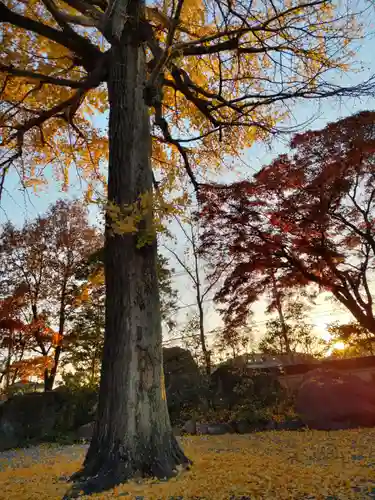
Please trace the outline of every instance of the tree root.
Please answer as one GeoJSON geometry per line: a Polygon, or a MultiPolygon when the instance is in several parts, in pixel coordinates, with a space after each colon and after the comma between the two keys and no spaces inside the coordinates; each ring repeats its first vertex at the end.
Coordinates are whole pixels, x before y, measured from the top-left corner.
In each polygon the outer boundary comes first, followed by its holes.
{"type": "Polygon", "coordinates": [[[186,457],[177,443],[172,442],[172,446],[168,448],[163,456],[155,457],[151,462],[149,457],[147,461],[125,458],[119,451],[115,460],[113,455],[110,460],[103,461],[103,456],[98,455],[96,464],[92,459],[84,465],[82,469],[73,474],[69,480],[74,483],[68,492],[64,495],[63,500],[69,500],[74,498],[78,498],[82,495],[90,495],[109,490],[134,478],[156,478],[159,480],[168,480],[178,475],[180,469],[189,470],[193,462],[186,457]],[[93,471],[98,471],[96,475],[92,474],[93,471]]]}

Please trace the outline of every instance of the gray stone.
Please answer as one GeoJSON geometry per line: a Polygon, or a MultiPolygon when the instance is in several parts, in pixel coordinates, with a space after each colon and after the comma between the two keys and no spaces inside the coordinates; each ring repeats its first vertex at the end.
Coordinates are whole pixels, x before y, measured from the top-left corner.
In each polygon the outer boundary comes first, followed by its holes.
{"type": "Polygon", "coordinates": [[[53,439],[71,436],[74,431],[82,425],[93,419],[89,414],[93,404],[89,397],[83,399],[81,394],[75,394],[63,389],[57,391],[51,391],[44,393],[35,393],[13,396],[0,406],[0,451],[26,446],[32,443],[39,443],[53,439]]]}
{"type": "Polygon", "coordinates": [[[233,432],[233,431],[232,427],[228,424],[224,423],[218,423],[216,424],[209,424],[207,430],[209,435],[220,435],[229,433],[233,432]]]}
{"type": "Polygon", "coordinates": [[[275,421],[272,420],[268,421],[265,425],[265,430],[270,431],[275,430],[277,427],[277,423],[275,421]]]}
{"type": "Polygon", "coordinates": [[[254,430],[253,426],[246,420],[240,420],[233,422],[233,426],[236,432],[240,434],[245,434],[253,432],[254,430]]]}
{"type": "Polygon", "coordinates": [[[197,432],[197,425],[195,420],[193,419],[191,419],[186,422],[185,423],[182,429],[183,432],[189,434],[196,434],[197,432]]]}
{"type": "Polygon", "coordinates": [[[365,381],[354,375],[340,371],[322,368],[308,372],[303,379],[297,394],[296,403],[296,410],[305,425],[312,429],[321,430],[334,430],[361,427],[375,427],[375,384],[365,381]]]}
{"type": "Polygon", "coordinates": [[[294,420],[289,420],[282,422],[278,422],[276,426],[277,430],[300,430],[304,428],[305,427],[303,423],[300,419],[292,419],[294,420]]]}
{"type": "Polygon", "coordinates": [[[4,418],[0,420],[0,451],[8,450],[17,447],[19,444],[19,440],[16,432],[14,427],[8,419],[4,418]]]}
{"type": "Polygon", "coordinates": [[[208,428],[209,430],[209,424],[203,423],[197,423],[196,426],[196,434],[209,434],[208,428]]]}
{"type": "Polygon", "coordinates": [[[76,435],[78,439],[87,441],[91,440],[93,433],[95,422],[91,422],[81,426],[77,431],[76,435]]]}

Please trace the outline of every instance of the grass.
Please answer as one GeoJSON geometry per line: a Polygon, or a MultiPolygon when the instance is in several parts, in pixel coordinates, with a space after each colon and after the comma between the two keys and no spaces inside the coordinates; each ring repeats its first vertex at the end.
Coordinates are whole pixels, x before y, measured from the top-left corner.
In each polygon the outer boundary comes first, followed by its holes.
{"type": "MultiPolygon", "coordinates": [[[[193,500],[228,500],[232,498],[261,499],[354,499],[375,498],[375,429],[359,429],[358,430],[327,432],[310,431],[302,432],[270,432],[247,435],[195,436],[180,438],[186,454],[194,461],[193,469],[166,483],[151,480],[124,484],[104,494],[94,495],[95,498],[124,498],[142,500],[174,499],[193,500]]],[[[78,469],[84,457],[85,449],[70,446],[62,455],[56,446],[44,446],[39,449],[38,463],[34,463],[20,452],[10,464],[1,464],[0,481],[0,499],[14,500],[27,499],[47,500],[61,499],[69,486],[60,476],[68,476],[78,469]]]]}

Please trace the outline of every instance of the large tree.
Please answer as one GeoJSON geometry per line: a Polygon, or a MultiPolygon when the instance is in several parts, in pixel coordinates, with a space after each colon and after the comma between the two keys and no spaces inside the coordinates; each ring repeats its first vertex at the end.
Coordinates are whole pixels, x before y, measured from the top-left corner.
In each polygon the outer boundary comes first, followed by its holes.
{"type": "Polygon", "coordinates": [[[292,355],[289,362],[298,360],[300,363],[303,358],[302,354],[314,356],[322,355],[326,346],[324,342],[315,335],[313,331],[313,326],[309,320],[308,314],[311,309],[303,302],[296,300],[289,300],[284,306],[284,312],[282,321],[279,316],[268,320],[266,324],[266,329],[264,334],[261,339],[258,347],[261,352],[274,355],[292,355]]]}
{"type": "Polygon", "coordinates": [[[302,289],[308,285],[315,285],[322,291],[330,292],[356,319],[366,329],[375,334],[372,280],[374,276],[375,240],[375,174],[374,163],[375,141],[374,130],[375,112],[364,112],[329,125],[324,129],[295,136],[291,143],[294,154],[280,156],[256,175],[253,182],[243,182],[228,186],[211,186],[202,197],[204,205],[202,215],[206,223],[206,231],[203,237],[203,249],[216,255],[216,268],[220,271],[230,258],[232,263],[217,299],[228,303],[226,318],[228,323],[240,323],[246,320],[250,306],[272,286],[272,274],[276,279],[281,289],[302,289]]]}
{"type": "Polygon", "coordinates": [[[284,103],[297,97],[308,99],[341,93],[328,82],[327,71],[344,70],[350,56],[350,40],[358,35],[354,15],[338,11],[326,0],[300,1],[264,0],[256,4],[239,2],[184,0],[146,7],[144,0],[5,0],[0,3],[0,19],[4,25],[1,57],[2,141],[6,147],[1,163],[3,178],[13,166],[22,174],[23,185],[34,186],[41,181],[45,164],[54,165],[67,185],[69,167],[77,165],[89,185],[89,199],[97,182],[102,180],[101,161],[107,157],[106,135],[94,126],[97,114],[109,109],[108,203],[106,213],[105,273],[106,279],[106,329],[97,422],[81,476],[87,478],[83,491],[107,488],[137,474],[164,477],[172,475],[177,465],[188,462],[172,433],[166,406],[161,357],[161,322],[156,267],[156,238],[152,218],[152,207],[169,211],[171,205],[161,198],[164,188],[179,186],[184,170],[197,190],[200,180],[196,167],[204,174],[204,167],[219,166],[224,155],[234,154],[275,130],[277,121],[285,114],[284,103]],[[152,196],[153,178],[151,156],[158,171],[157,196],[152,196]]]}

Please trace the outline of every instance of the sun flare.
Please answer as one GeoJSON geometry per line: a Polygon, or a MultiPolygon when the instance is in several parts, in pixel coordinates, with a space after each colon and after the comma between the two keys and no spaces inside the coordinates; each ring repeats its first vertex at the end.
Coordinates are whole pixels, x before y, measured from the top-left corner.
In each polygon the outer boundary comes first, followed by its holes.
{"type": "Polygon", "coordinates": [[[346,346],[344,342],[340,341],[336,342],[332,345],[332,350],[342,350],[346,348],[346,346]]]}
{"type": "MultiPolygon", "coordinates": [[[[343,341],[337,341],[332,344],[326,353],[326,356],[330,356],[335,351],[343,350],[347,347],[343,341]]],[[[320,336],[324,341],[328,342],[332,342],[332,335],[328,332],[321,332],[320,336]]]]}

